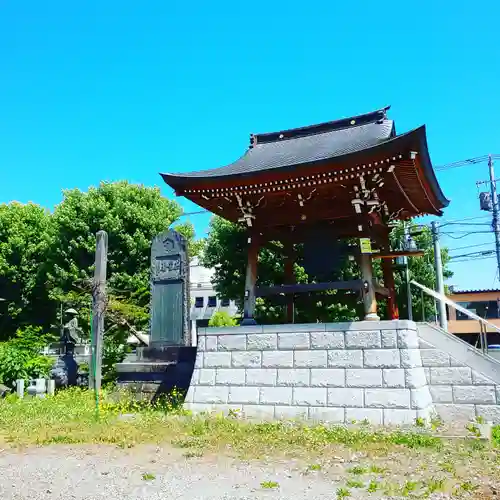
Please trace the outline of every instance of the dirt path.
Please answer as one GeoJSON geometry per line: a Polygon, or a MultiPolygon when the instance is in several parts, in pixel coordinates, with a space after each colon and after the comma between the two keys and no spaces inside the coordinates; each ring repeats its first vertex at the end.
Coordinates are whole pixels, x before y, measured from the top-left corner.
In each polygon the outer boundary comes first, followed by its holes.
{"type": "MultiPolygon", "coordinates": [[[[356,476],[351,471],[364,460],[359,455],[339,456],[321,465],[289,460],[247,463],[233,458],[212,456],[186,458],[184,450],[168,447],[140,446],[124,450],[113,446],[52,446],[19,450],[3,450],[0,454],[0,499],[5,500],[85,500],[103,499],[110,500],[172,499],[207,500],[285,499],[332,500],[339,498],[365,499],[372,498],[401,498],[401,485],[411,485],[416,479],[414,472],[425,463],[425,456],[416,453],[390,456],[379,462],[379,466],[392,464],[391,470],[379,474],[367,471],[356,476]],[[383,484],[399,485],[399,493],[385,493],[383,484]],[[371,482],[381,485],[377,491],[369,493],[366,488],[371,482]],[[342,489],[351,496],[341,497],[342,489]],[[354,486],[356,481],[364,486],[354,486]]],[[[488,481],[488,490],[461,492],[465,498],[496,498],[496,485],[488,481]]],[[[404,496],[435,499],[444,498],[458,498],[454,495],[440,491],[423,496],[410,489],[404,496]]],[[[458,482],[465,481],[464,472],[459,473],[458,482]]],[[[435,471],[429,471],[429,478],[434,478],[435,471]]],[[[480,484],[482,477],[475,476],[480,484]]]]}
{"type": "Polygon", "coordinates": [[[201,458],[186,458],[177,450],[165,450],[152,447],[142,447],[126,450],[103,446],[67,447],[54,446],[43,448],[26,450],[22,452],[3,451],[0,457],[0,499],[5,500],[76,499],[80,500],[169,499],[211,500],[228,499],[330,499],[335,498],[335,486],[329,481],[315,475],[305,475],[292,471],[293,464],[286,465],[278,463],[271,466],[251,466],[231,459],[201,458]],[[269,482],[266,486],[280,485],[274,489],[262,487],[263,482],[269,482]]]}

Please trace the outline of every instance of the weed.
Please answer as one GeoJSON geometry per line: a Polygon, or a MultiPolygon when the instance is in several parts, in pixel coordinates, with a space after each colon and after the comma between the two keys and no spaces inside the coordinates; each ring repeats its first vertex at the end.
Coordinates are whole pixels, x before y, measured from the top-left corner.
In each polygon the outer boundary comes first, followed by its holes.
{"type": "Polygon", "coordinates": [[[349,469],[348,470],[349,473],[355,475],[362,475],[367,473],[367,469],[361,466],[355,466],[349,469]]]}
{"type": "Polygon", "coordinates": [[[402,496],[407,496],[411,493],[415,491],[417,489],[418,483],[413,481],[406,481],[402,488],[402,496]]]}
{"type": "Polygon", "coordinates": [[[156,476],[154,474],[150,473],[144,473],[142,476],[142,480],[147,481],[151,481],[156,479],[156,476]]]}
{"type": "Polygon", "coordinates": [[[173,440],[171,441],[172,445],[178,448],[187,448],[202,447],[205,442],[204,440],[197,437],[185,437],[187,438],[182,438],[173,440]]]}
{"type": "Polygon", "coordinates": [[[279,483],[278,483],[274,481],[264,481],[266,482],[261,482],[261,487],[264,489],[275,489],[279,487],[279,483]]]}
{"type": "Polygon", "coordinates": [[[370,423],[370,421],[366,418],[362,420],[361,424],[364,425],[369,425],[370,423]]]}
{"type": "Polygon", "coordinates": [[[384,495],[391,497],[398,495],[400,489],[398,484],[390,483],[385,483],[383,486],[384,492],[383,490],[384,495]]]}
{"type": "Polygon", "coordinates": [[[485,422],[485,421],[484,417],[480,416],[477,416],[476,418],[476,422],[479,424],[484,424],[485,422]]]}
{"type": "Polygon", "coordinates": [[[199,458],[203,456],[203,451],[201,450],[191,450],[186,452],[182,455],[186,458],[199,458]]]}
{"type": "Polygon", "coordinates": [[[455,471],[455,467],[453,463],[446,461],[444,462],[442,462],[439,464],[442,470],[446,472],[451,473],[453,474],[455,471]]]}
{"type": "Polygon", "coordinates": [[[468,445],[471,450],[474,451],[482,451],[486,448],[486,444],[482,441],[477,439],[473,439],[473,440],[468,441],[468,445]]]}
{"type": "Polygon", "coordinates": [[[370,492],[376,492],[380,487],[379,483],[377,481],[373,480],[371,480],[367,488],[367,491],[370,492]]]}
{"type": "Polygon", "coordinates": [[[462,483],[461,483],[458,488],[462,491],[465,492],[472,492],[478,489],[478,486],[473,484],[471,481],[466,481],[462,483]]]}
{"type": "Polygon", "coordinates": [[[431,427],[434,431],[438,429],[443,426],[443,421],[437,416],[435,416],[431,418],[431,427]]]}
{"type": "Polygon", "coordinates": [[[388,470],[384,468],[374,464],[371,464],[369,468],[369,472],[375,474],[383,474],[388,470]]]}
{"type": "Polygon", "coordinates": [[[418,427],[422,428],[426,426],[426,421],[425,419],[421,417],[417,417],[415,421],[415,425],[418,427]]]}
{"type": "Polygon", "coordinates": [[[440,492],[444,491],[445,487],[445,480],[443,479],[431,478],[426,483],[426,491],[429,495],[436,492],[440,492]]]}
{"type": "Polygon", "coordinates": [[[337,500],[341,500],[347,498],[351,496],[351,492],[348,489],[344,488],[340,487],[342,488],[338,488],[336,492],[336,496],[337,500]]]}
{"type": "Polygon", "coordinates": [[[319,464],[312,464],[308,466],[308,470],[311,471],[317,471],[321,470],[321,465],[319,464]]]}
{"type": "Polygon", "coordinates": [[[480,431],[478,427],[471,423],[470,423],[466,425],[466,429],[472,434],[477,437],[480,437],[480,431]]]}
{"type": "Polygon", "coordinates": [[[352,488],[364,488],[365,484],[361,481],[352,479],[349,479],[346,483],[347,487],[352,488]]]}

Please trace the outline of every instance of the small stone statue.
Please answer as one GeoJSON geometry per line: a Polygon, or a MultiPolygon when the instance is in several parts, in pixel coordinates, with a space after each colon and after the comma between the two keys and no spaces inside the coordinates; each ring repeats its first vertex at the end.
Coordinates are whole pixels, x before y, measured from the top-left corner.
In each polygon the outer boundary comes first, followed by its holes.
{"type": "Polygon", "coordinates": [[[61,341],[65,344],[65,353],[73,353],[75,344],[81,344],[81,335],[80,337],[81,330],[78,325],[77,312],[76,310],[71,308],[65,311],[65,312],[70,318],[68,322],[63,326],[61,341]]]}
{"type": "Polygon", "coordinates": [[[51,371],[51,378],[55,380],[55,384],[57,388],[71,386],[77,384],[78,372],[78,365],[74,357],[74,350],[75,344],[81,343],[81,335],[82,330],[78,327],[77,312],[75,309],[68,309],[65,313],[70,317],[69,321],[62,328],[61,340],[64,344],[64,350],[63,355],[59,357],[51,371]]]}

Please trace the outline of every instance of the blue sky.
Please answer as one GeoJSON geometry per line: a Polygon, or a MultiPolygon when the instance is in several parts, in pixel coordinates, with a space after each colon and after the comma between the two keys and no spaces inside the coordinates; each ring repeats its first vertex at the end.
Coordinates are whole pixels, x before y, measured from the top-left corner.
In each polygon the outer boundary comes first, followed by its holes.
{"type": "MultiPolygon", "coordinates": [[[[62,188],[86,188],[103,180],[126,180],[151,185],[161,185],[159,171],[184,171],[211,168],[233,161],[246,150],[251,132],[264,132],[300,126],[370,111],[389,104],[399,133],[426,123],[431,157],[435,166],[500,151],[500,99],[499,2],[489,1],[422,1],[415,3],[388,1],[335,2],[330,0],[305,2],[165,1],[134,2],[127,0],[73,2],[54,0],[49,2],[5,0],[0,7],[0,49],[2,68],[0,83],[0,201],[32,201],[51,208],[60,201],[62,188]]],[[[475,181],[488,177],[486,164],[441,172],[439,178],[446,195],[452,200],[444,219],[457,219],[485,215],[479,211],[475,181]]],[[[463,288],[493,286],[496,263],[492,259],[452,266],[456,274],[451,282],[463,288]]],[[[473,234],[454,241],[465,230],[488,230],[488,226],[452,226],[454,235],[446,235],[443,242],[453,248],[486,242],[484,246],[469,250],[493,249],[492,234],[473,234]]],[[[200,236],[204,232],[209,218],[205,216],[192,216],[200,236]]],[[[173,194],[162,185],[165,196],[173,194]]],[[[197,208],[185,203],[188,212],[197,208]]]]}

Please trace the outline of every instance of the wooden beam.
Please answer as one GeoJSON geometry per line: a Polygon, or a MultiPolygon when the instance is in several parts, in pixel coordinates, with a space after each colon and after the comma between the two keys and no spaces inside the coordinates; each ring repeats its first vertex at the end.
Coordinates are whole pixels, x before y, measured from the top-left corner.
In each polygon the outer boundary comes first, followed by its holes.
{"type": "Polygon", "coordinates": [[[259,248],[259,235],[254,231],[248,233],[249,237],[248,256],[245,285],[244,306],[244,316],[241,325],[252,325],[256,324],[254,316],[256,297],[255,293],[256,289],[255,285],[257,277],[257,267],[259,248]]]}
{"type": "MultiPolygon", "coordinates": [[[[292,285],[296,284],[294,272],[294,248],[292,243],[288,242],[285,245],[285,258],[284,267],[285,277],[285,281],[287,285],[292,285]]],[[[294,323],[294,294],[289,294],[287,298],[286,315],[287,323],[291,324],[294,323]]]]}
{"type": "Polygon", "coordinates": [[[361,274],[364,282],[368,283],[367,289],[363,290],[363,297],[365,317],[364,319],[368,321],[376,321],[380,319],[377,313],[377,305],[374,286],[373,285],[373,274],[372,269],[371,254],[360,253],[360,262],[361,274]]]}
{"type": "Polygon", "coordinates": [[[326,282],[322,283],[300,284],[281,285],[269,287],[256,287],[255,293],[256,297],[262,297],[271,295],[303,293],[328,290],[362,290],[364,287],[364,280],[350,280],[348,281],[326,282]]]}
{"type": "Polygon", "coordinates": [[[390,295],[390,291],[388,288],[384,287],[383,287],[375,280],[373,280],[373,286],[376,294],[386,297],[389,297],[390,295]]]}

